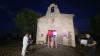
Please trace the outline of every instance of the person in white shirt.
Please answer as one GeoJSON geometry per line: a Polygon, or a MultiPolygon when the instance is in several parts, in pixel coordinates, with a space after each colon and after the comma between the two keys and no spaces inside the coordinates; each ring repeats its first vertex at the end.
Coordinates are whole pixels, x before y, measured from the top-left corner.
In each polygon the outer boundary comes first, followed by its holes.
{"type": "Polygon", "coordinates": [[[27,33],[27,35],[26,33],[24,37],[23,38],[23,45],[21,55],[24,56],[25,56],[26,50],[28,46],[29,42],[28,44],[29,40],[30,37],[31,39],[31,35],[27,33]]]}
{"type": "Polygon", "coordinates": [[[57,47],[57,34],[56,30],[53,31],[53,35],[54,47],[58,48],[57,47]]]}

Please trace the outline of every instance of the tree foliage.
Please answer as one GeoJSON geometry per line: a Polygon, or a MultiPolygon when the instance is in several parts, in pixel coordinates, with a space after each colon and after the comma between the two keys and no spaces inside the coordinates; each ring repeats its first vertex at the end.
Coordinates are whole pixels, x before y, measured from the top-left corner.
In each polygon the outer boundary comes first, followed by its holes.
{"type": "Polygon", "coordinates": [[[17,27],[21,30],[22,34],[26,33],[27,32],[33,32],[31,31],[36,30],[37,20],[40,16],[41,15],[34,12],[32,10],[26,9],[22,9],[24,10],[19,11],[16,16],[15,20],[17,27]]]}
{"type": "Polygon", "coordinates": [[[100,35],[100,15],[96,15],[91,21],[91,27],[93,31],[94,34],[99,35],[100,35]]]}

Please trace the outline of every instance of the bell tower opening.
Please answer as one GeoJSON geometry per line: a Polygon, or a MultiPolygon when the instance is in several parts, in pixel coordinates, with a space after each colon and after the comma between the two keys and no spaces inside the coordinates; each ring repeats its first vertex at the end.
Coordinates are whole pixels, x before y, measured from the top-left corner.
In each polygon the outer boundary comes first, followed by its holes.
{"type": "Polygon", "coordinates": [[[55,6],[51,7],[51,13],[54,13],[54,7],[55,6]]]}

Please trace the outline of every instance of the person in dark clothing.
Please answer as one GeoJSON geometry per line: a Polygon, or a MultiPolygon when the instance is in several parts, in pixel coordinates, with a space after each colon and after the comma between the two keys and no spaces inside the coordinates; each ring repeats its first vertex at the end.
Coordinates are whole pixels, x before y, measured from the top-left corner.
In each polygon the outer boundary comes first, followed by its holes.
{"type": "Polygon", "coordinates": [[[86,34],[86,37],[88,41],[87,43],[88,49],[88,56],[96,56],[95,52],[97,51],[95,51],[96,47],[96,41],[92,38],[90,34],[86,34]]]}
{"type": "Polygon", "coordinates": [[[26,52],[30,51],[31,48],[30,48],[33,42],[32,37],[32,36],[29,32],[29,36],[27,37],[29,37],[28,41],[29,45],[27,47],[27,51],[26,52]]]}

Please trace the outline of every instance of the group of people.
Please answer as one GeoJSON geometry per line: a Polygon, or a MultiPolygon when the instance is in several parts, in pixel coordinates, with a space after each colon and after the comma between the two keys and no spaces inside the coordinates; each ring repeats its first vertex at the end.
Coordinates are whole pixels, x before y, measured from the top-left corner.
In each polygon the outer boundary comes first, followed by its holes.
{"type": "MultiPolygon", "coordinates": [[[[48,30],[47,39],[47,43],[48,47],[56,47],[57,49],[57,34],[56,30],[48,30]]],[[[23,36],[23,41],[22,45],[23,43],[21,55],[24,56],[25,56],[25,52],[26,53],[28,49],[30,44],[33,42],[32,39],[32,35],[30,33],[26,33],[24,37],[23,36]]]]}
{"type": "Polygon", "coordinates": [[[26,51],[28,50],[29,46],[33,41],[32,40],[32,35],[30,33],[26,33],[24,37],[23,38],[23,45],[21,55],[24,56],[25,56],[26,51]]]}
{"type": "MultiPolygon", "coordinates": [[[[97,44],[95,40],[92,38],[90,34],[86,34],[86,36],[87,40],[82,39],[81,41],[81,45],[82,44],[88,47],[89,51],[88,52],[88,56],[95,56],[95,52],[96,44],[97,44]]],[[[53,47],[57,48],[58,46],[57,35],[57,31],[55,30],[48,30],[47,37],[47,42],[46,40],[48,47],[54,48],[53,47]]],[[[31,39],[32,41],[32,35],[29,33],[28,33],[24,35],[26,36],[23,37],[23,45],[21,55],[24,56],[25,56],[25,54],[27,50],[27,48],[30,46],[28,45],[32,43],[31,39]]]]}
{"type": "Polygon", "coordinates": [[[47,37],[47,43],[48,47],[54,48],[53,47],[57,48],[57,43],[58,45],[57,40],[57,31],[55,30],[48,30],[47,37]]]}

